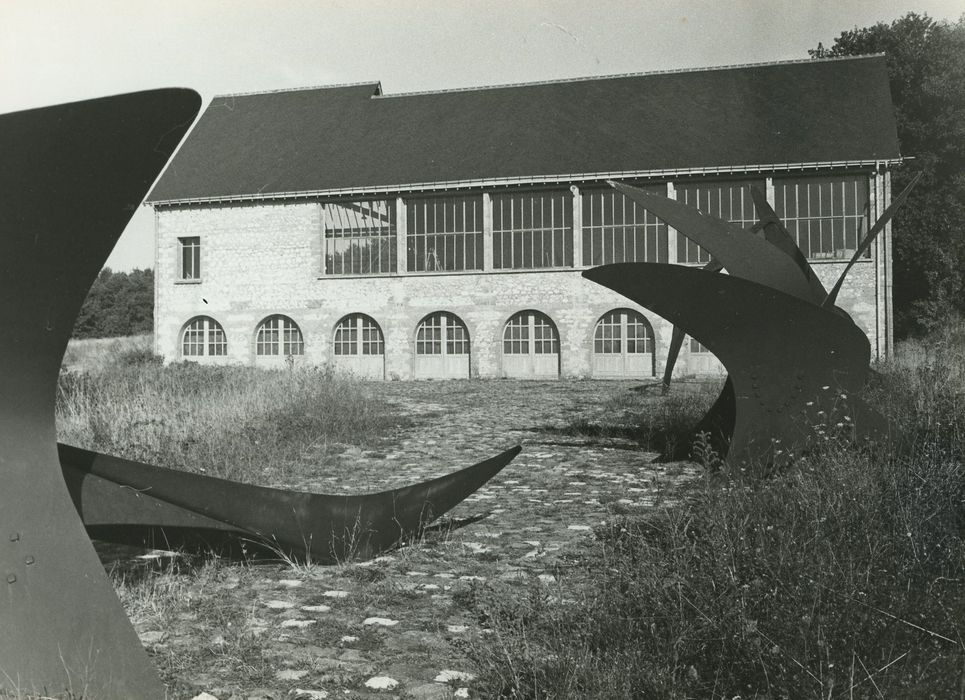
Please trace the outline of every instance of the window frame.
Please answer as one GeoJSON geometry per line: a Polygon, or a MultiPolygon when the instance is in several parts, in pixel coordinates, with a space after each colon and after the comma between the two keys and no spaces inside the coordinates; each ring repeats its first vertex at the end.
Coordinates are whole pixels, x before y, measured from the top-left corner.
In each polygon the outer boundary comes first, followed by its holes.
{"type": "Polygon", "coordinates": [[[222,325],[214,318],[202,315],[191,318],[184,326],[180,334],[179,343],[180,358],[185,359],[194,359],[206,357],[226,357],[228,353],[227,335],[222,325]],[[189,342],[188,333],[192,334],[191,346],[200,349],[201,352],[187,352],[189,342]],[[195,324],[201,324],[201,328],[195,328],[195,324]]]}
{"type": "Polygon", "coordinates": [[[202,281],[201,272],[201,236],[185,236],[177,238],[178,242],[178,282],[197,283],[202,281]],[[190,264],[186,264],[190,256],[190,264]]]}
{"type": "Polygon", "coordinates": [[[551,354],[560,355],[560,336],[558,328],[553,320],[545,313],[532,309],[527,309],[515,313],[503,324],[502,341],[502,355],[542,355],[551,354]]]}
{"type": "MultiPolygon", "coordinates": [[[[871,225],[870,211],[871,207],[872,187],[867,174],[851,172],[832,175],[802,175],[774,178],[774,210],[797,245],[808,260],[842,261],[851,259],[871,225]],[[831,197],[829,202],[825,202],[823,186],[828,184],[831,197]],[[807,246],[801,246],[802,235],[807,236],[807,246]],[[841,236],[842,247],[836,247],[837,235],[841,236]],[[817,187],[815,195],[816,203],[812,199],[812,185],[817,187]],[[835,195],[840,185],[840,200],[835,202],[835,195]],[[826,235],[830,240],[830,250],[824,244],[826,235]],[[806,196],[802,202],[801,186],[805,188],[806,196]],[[817,256],[813,243],[816,237],[818,241],[817,256]],[[851,235],[854,243],[854,247],[848,246],[851,235]],[[802,206],[807,208],[806,215],[802,215],[802,206]],[[840,232],[835,232],[835,223],[840,228],[840,232]],[[792,197],[788,197],[788,189],[792,192],[792,197]],[[850,193],[845,190],[851,185],[850,193]],[[793,208],[789,204],[793,198],[793,208]],[[830,231],[825,232],[826,224],[830,231]],[[816,224],[817,232],[812,230],[816,224]]],[[[871,259],[870,246],[861,259],[871,259]]]]}
{"type": "Polygon", "coordinates": [[[573,193],[568,189],[551,189],[516,192],[495,192],[491,194],[492,218],[492,254],[494,271],[512,271],[570,269],[574,268],[574,220],[573,193]],[[546,265],[547,240],[551,259],[546,265]],[[540,202],[538,212],[534,205],[538,198],[540,202]],[[557,204],[561,223],[557,224],[557,204]],[[537,234],[539,243],[539,254],[537,257],[537,234]],[[557,238],[560,248],[557,256],[557,238]],[[540,216],[537,226],[537,212],[540,216]],[[537,265],[538,256],[542,262],[537,265]],[[549,225],[545,225],[549,215],[549,225]],[[549,207],[544,206],[548,200],[549,207]]]}
{"type": "Polygon", "coordinates": [[[375,199],[337,200],[320,203],[321,211],[322,260],[323,274],[330,277],[385,276],[398,274],[398,226],[395,198],[375,199]],[[362,225],[383,218],[387,223],[380,225],[362,225]],[[376,250],[374,256],[372,252],[373,244],[376,250]],[[352,253],[346,258],[345,252],[352,253]],[[346,250],[338,250],[342,246],[346,250]]]}
{"type": "Polygon", "coordinates": [[[304,337],[299,326],[292,318],[282,314],[275,314],[265,318],[257,326],[255,336],[255,357],[299,357],[304,355],[304,337]],[[290,352],[294,346],[297,352],[290,352]],[[292,333],[297,334],[293,341],[292,333]],[[273,351],[264,352],[265,348],[273,351]],[[269,334],[273,337],[266,338],[269,334]]]}
{"type": "Polygon", "coordinates": [[[334,356],[345,357],[370,356],[385,356],[385,345],[384,334],[381,327],[375,319],[361,312],[355,312],[344,316],[336,323],[332,335],[332,351],[334,356]],[[377,337],[373,340],[372,335],[377,331],[377,337]]]}
{"type": "MultiPolygon", "coordinates": [[[[590,266],[628,262],[669,262],[670,230],[668,225],[644,207],[614,189],[589,188],[580,191],[583,265],[590,266]]],[[[640,186],[648,193],[666,196],[666,184],[640,186]]]]}
{"type": "Polygon", "coordinates": [[[406,211],[406,273],[445,273],[482,271],[484,267],[485,251],[485,201],[483,193],[455,193],[422,197],[408,197],[403,199],[406,211]],[[441,259],[438,252],[441,243],[441,259]]]}
{"type": "Polygon", "coordinates": [[[417,325],[414,340],[415,355],[424,357],[439,356],[454,356],[469,355],[471,351],[471,337],[464,321],[456,314],[445,311],[437,311],[424,316],[417,325]]]}

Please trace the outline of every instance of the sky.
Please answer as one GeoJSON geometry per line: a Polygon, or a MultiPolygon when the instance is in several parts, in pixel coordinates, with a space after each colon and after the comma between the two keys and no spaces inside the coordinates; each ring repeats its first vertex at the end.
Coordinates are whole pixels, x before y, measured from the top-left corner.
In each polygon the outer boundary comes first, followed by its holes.
{"type": "MultiPolygon", "coordinates": [[[[965,0],[415,0],[87,0],[0,0],[0,113],[132,91],[174,86],[195,88],[207,104],[215,95],[380,80],[385,94],[488,85],[808,58],[807,50],[822,42],[828,47],[842,31],[890,21],[912,11],[955,22],[965,11],[965,0]]],[[[148,207],[140,207],[106,263],[115,270],[154,267],[154,217],[148,207]]]]}

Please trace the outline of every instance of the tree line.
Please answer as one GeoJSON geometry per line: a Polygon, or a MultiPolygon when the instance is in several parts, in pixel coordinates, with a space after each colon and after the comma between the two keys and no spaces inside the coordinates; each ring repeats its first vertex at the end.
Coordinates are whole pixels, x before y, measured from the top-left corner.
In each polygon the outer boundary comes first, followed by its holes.
{"type": "Polygon", "coordinates": [[[814,58],[885,53],[902,156],[912,157],[893,171],[893,192],[897,195],[918,172],[923,177],[893,221],[894,310],[898,338],[930,332],[965,313],[965,14],[953,23],[910,12],[895,21],[842,32],[828,50],[822,44],[808,53],[814,58]]]}
{"type": "Polygon", "coordinates": [[[114,337],[149,333],[153,331],[154,295],[154,272],[150,269],[136,269],[130,272],[115,272],[105,267],[100,273],[89,291],[75,324],[73,334],[75,338],[93,338],[114,337]]]}

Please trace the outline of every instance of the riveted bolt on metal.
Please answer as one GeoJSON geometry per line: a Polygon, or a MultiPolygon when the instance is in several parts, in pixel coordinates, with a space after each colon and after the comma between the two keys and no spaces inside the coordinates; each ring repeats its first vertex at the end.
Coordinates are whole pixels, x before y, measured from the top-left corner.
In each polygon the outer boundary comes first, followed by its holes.
{"type": "Polygon", "coordinates": [[[17,578],[16,574],[10,573],[12,574],[8,574],[7,579],[8,584],[12,584],[16,582],[17,578]]]}
{"type": "Polygon", "coordinates": [[[20,533],[18,532],[13,532],[15,533],[11,533],[9,538],[11,542],[15,542],[19,540],[20,538],[20,533]]]}
{"type": "Polygon", "coordinates": [[[27,556],[26,556],[24,562],[28,565],[34,564],[35,563],[35,559],[33,556],[29,555],[27,556]]]}

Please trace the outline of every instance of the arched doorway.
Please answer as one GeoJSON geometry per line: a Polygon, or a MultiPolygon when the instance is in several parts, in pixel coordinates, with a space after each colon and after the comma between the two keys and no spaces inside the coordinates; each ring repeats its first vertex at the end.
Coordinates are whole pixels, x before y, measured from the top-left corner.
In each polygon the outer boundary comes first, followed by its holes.
{"type": "Polygon", "coordinates": [[[255,338],[255,353],[257,362],[272,364],[304,355],[304,342],[300,327],[290,318],[283,315],[273,315],[263,320],[257,328],[255,338]]]}
{"type": "Polygon", "coordinates": [[[227,339],[223,328],[215,319],[205,316],[199,316],[191,319],[184,327],[182,331],[180,348],[182,358],[195,360],[204,357],[227,356],[227,339]]]}
{"type": "Polygon", "coordinates": [[[333,365],[336,370],[354,374],[363,379],[383,380],[385,375],[384,338],[380,326],[369,316],[356,312],[342,318],[335,327],[333,338],[333,365]]]}
{"type": "Polygon", "coordinates": [[[470,340],[468,331],[461,318],[446,312],[436,312],[425,317],[419,324],[416,331],[413,375],[416,379],[438,378],[436,379],[465,378],[470,377],[470,340]]]}
{"type": "Polygon", "coordinates": [[[643,315],[631,309],[617,309],[606,313],[597,322],[594,331],[591,373],[594,378],[641,378],[654,376],[654,335],[652,327],[643,315]]]}
{"type": "Polygon", "coordinates": [[[560,373],[560,359],[559,336],[555,325],[549,317],[538,311],[528,310],[516,313],[505,324],[503,335],[502,370],[504,377],[532,379],[557,379],[560,373]]]}

